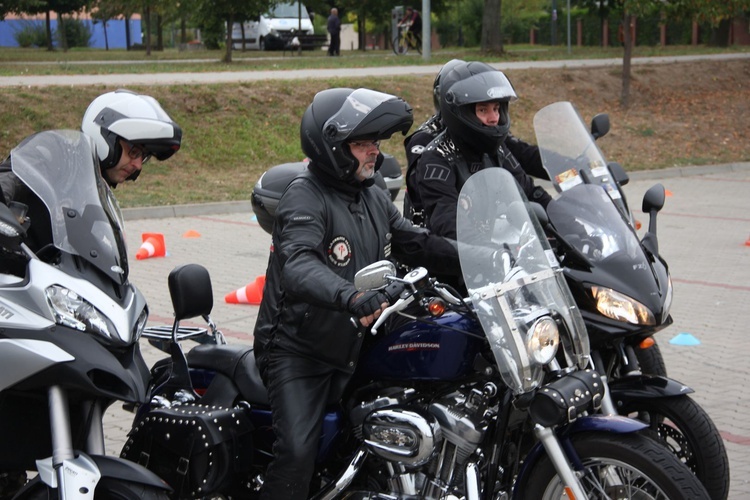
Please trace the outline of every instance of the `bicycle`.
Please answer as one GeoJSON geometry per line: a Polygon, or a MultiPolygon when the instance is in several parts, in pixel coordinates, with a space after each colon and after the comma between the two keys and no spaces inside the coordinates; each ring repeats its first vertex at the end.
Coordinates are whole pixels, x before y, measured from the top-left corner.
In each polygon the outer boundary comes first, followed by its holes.
{"type": "Polygon", "coordinates": [[[414,33],[409,30],[410,23],[405,23],[405,24],[398,26],[398,34],[394,39],[392,44],[394,53],[397,55],[406,55],[409,49],[416,49],[420,55],[422,52],[421,44],[414,33]]]}

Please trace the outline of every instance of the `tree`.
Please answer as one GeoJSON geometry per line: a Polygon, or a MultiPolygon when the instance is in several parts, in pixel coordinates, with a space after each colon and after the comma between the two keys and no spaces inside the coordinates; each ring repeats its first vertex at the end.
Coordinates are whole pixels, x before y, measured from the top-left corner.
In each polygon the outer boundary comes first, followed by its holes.
{"type": "Polygon", "coordinates": [[[741,15],[750,10],[750,0],[724,0],[720,1],[706,0],[671,0],[670,9],[672,14],[683,19],[690,19],[701,24],[709,24],[713,29],[711,44],[726,47],[729,43],[729,26],[732,19],[736,16],[741,15]]]}
{"type": "Polygon", "coordinates": [[[485,53],[503,54],[503,44],[501,26],[501,16],[502,0],[484,0],[484,15],[482,25],[481,50],[485,53]]]}
{"type": "Polygon", "coordinates": [[[225,54],[221,61],[227,63],[232,63],[232,30],[235,22],[243,22],[248,19],[259,13],[268,11],[275,2],[275,0],[199,0],[199,9],[203,22],[210,22],[210,19],[218,18],[222,19],[225,26],[225,54]]]}
{"type": "Polygon", "coordinates": [[[720,26],[722,22],[727,22],[735,16],[750,9],[750,0],[673,0],[666,2],[659,0],[616,0],[615,4],[620,7],[622,14],[623,41],[624,47],[623,60],[622,87],[620,99],[621,106],[628,108],[630,101],[631,62],[634,41],[631,29],[626,28],[632,26],[636,17],[663,12],[670,18],[677,18],[690,19],[700,22],[707,22],[716,27],[720,26]]]}

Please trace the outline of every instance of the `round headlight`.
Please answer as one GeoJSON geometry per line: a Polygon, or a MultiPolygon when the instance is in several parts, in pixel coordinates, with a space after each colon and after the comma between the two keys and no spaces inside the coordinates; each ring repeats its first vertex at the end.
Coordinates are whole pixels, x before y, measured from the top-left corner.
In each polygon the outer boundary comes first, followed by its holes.
{"type": "Polygon", "coordinates": [[[559,331],[556,323],[550,316],[545,316],[534,322],[527,335],[527,350],[531,359],[540,364],[547,364],[554,358],[559,344],[559,331]]]}

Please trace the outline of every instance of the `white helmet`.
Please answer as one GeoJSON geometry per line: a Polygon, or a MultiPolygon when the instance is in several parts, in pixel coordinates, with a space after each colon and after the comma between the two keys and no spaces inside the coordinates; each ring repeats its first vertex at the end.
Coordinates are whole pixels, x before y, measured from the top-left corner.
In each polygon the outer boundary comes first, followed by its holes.
{"type": "MultiPolygon", "coordinates": [[[[180,148],[182,131],[180,127],[172,120],[155,99],[149,96],[137,94],[128,90],[119,89],[99,96],[91,103],[84,114],[81,127],[82,131],[94,140],[102,171],[114,167],[122,156],[122,147],[118,139],[121,138],[138,146],[161,161],[170,157],[180,148]]],[[[134,180],[140,172],[136,172],[130,179],[134,180]]]]}

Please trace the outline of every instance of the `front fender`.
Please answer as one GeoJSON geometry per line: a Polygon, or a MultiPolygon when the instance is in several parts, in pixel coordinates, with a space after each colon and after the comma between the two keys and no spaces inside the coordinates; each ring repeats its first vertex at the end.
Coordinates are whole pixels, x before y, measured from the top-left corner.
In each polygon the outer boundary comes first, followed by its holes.
{"type": "MultiPolygon", "coordinates": [[[[570,449],[564,444],[570,436],[584,432],[609,432],[617,434],[624,434],[636,432],[648,427],[645,423],[626,417],[614,415],[604,415],[598,414],[581,417],[568,426],[563,426],[557,429],[556,433],[564,451],[570,449]]],[[[513,499],[522,498],[522,494],[525,489],[525,484],[535,465],[545,455],[545,449],[539,441],[533,447],[524,459],[523,464],[520,470],[513,493],[513,499]]],[[[572,461],[569,456],[567,460],[572,461]]]]}
{"type": "Polygon", "coordinates": [[[693,393],[693,389],[675,380],[661,376],[640,375],[608,380],[609,391],[613,402],[618,408],[634,400],[680,396],[693,393]]]}
{"type": "MultiPolygon", "coordinates": [[[[173,491],[170,486],[151,471],[140,465],[120,458],[80,453],[77,457],[69,461],[64,461],[63,466],[70,466],[71,471],[80,472],[72,478],[72,484],[66,484],[66,490],[72,487],[75,494],[78,486],[75,481],[86,483],[87,479],[92,481],[85,485],[89,487],[99,483],[102,478],[116,479],[128,482],[150,486],[160,489],[168,493],[173,491]]],[[[36,461],[40,473],[21,488],[14,498],[19,500],[29,498],[29,499],[42,498],[44,490],[49,488],[58,489],[56,473],[52,463],[52,457],[36,461]]],[[[90,491],[86,494],[81,493],[80,498],[93,498],[94,492],[90,491]]]]}
{"type": "Polygon", "coordinates": [[[156,474],[141,465],[135,463],[118,457],[95,455],[89,457],[95,462],[101,473],[102,477],[121,479],[129,482],[147,485],[162,489],[168,492],[172,492],[172,488],[156,474]]]}

